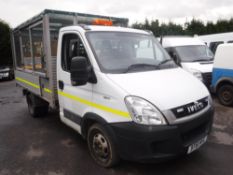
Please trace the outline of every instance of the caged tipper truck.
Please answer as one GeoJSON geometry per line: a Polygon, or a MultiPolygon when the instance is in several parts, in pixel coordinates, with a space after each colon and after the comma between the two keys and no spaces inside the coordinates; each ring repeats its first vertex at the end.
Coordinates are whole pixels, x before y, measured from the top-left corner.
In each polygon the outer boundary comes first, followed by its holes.
{"type": "Polygon", "coordinates": [[[116,164],[120,159],[124,159],[144,162],[170,159],[180,155],[189,154],[200,148],[206,142],[212,126],[214,110],[211,97],[207,89],[199,80],[176,65],[151,32],[127,28],[128,19],[49,10],[45,11],[22,24],[12,31],[12,41],[15,69],[15,77],[17,85],[23,88],[23,93],[26,97],[30,114],[34,117],[44,116],[50,108],[58,109],[61,121],[74,129],[86,140],[91,155],[95,162],[104,167],[110,167],[116,164]]]}

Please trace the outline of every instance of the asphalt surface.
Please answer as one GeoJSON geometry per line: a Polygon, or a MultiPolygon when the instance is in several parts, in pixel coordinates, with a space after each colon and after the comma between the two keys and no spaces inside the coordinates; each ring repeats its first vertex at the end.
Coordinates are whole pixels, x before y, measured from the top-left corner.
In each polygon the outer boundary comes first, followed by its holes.
{"type": "Polygon", "coordinates": [[[0,84],[0,175],[65,175],[98,174],[103,175],[108,174],[112,175],[117,174],[125,174],[129,175],[134,174],[161,174],[165,175],[169,174],[176,175],[233,175],[233,108],[224,107],[220,105],[214,99],[216,110],[213,130],[206,144],[198,151],[188,156],[182,157],[168,162],[149,164],[144,164],[125,161],[121,161],[120,165],[111,169],[105,169],[96,165],[89,154],[86,143],[76,132],[60,122],[58,114],[54,113],[49,114],[43,118],[35,119],[29,116],[25,99],[22,94],[20,89],[15,87],[15,81],[2,81],[0,84]]]}

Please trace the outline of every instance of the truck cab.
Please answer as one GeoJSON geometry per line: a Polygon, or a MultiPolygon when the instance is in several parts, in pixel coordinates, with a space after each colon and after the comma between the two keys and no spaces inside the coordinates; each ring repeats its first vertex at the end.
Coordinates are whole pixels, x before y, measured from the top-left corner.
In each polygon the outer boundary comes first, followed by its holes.
{"type": "Polygon", "coordinates": [[[168,37],[168,36],[162,38],[161,42],[163,46],[174,60],[177,64],[185,70],[192,74],[205,84],[208,88],[210,88],[212,76],[213,60],[214,55],[213,54],[205,43],[200,40],[200,39],[193,37],[168,37]]]}

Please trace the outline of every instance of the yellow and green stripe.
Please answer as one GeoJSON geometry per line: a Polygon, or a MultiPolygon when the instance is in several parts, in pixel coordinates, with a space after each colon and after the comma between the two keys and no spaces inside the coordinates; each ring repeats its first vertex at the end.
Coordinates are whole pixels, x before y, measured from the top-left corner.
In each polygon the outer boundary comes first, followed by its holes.
{"type": "Polygon", "coordinates": [[[53,92],[51,90],[47,88],[43,88],[44,91],[51,94],[53,92]]]}
{"type": "Polygon", "coordinates": [[[14,78],[18,81],[30,86],[35,87],[33,88],[39,89],[40,87],[38,85],[31,82],[22,78],[18,77],[14,78]]]}
{"type": "Polygon", "coordinates": [[[128,112],[126,112],[115,109],[99,104],[95,103],[92,102],[81,98],[64,92],[60,91],[58,91],[58,94],[62,96],[73,100],[86,105],[90,106],[94,108],[99,109],[103,111],[111,113],[117,115],[122,116],[122,117],[130,119],[130,116],[128,112]]]}
{"type": "MultiPolygon", "coordinates": [[[[58,94],[62,96],[78,102],[97,109],[114,114],[129,119],[131,118],[128,112],[120,111],[122,110],[115,109],[99,104],[83,99],[77,96],[72,95],[68,93],[66,93],[62,91],[58,91],[58,94]]],[[[40,86],[22,78],[18,77],[14,78],[18,81],[30,86],[35,87],[33,88],[39,89],[40,87],[40,86]]],[[[44,91],[48,93],[52,93],[52,90],[51,90],[47,88],[43,88],[44,91]]]]}
{"type": "MultiPolygon", "coordinates": [[[[25,79],[18,77],[15,78],[15,79],[20,82],[35,88],[38,89],[40,89],[40,86],[25,79]]],[[[48,93],[52,93],[52,91],[51,90],[47,88],[43,88],[44,91],[48,93]]]]}

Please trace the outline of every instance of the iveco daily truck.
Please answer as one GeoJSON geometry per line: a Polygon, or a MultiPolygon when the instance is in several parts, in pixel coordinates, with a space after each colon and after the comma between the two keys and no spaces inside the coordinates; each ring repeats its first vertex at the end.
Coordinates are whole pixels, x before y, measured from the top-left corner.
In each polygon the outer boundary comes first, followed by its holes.
{"type": "Polygon", "coordinates": [[[110,167],[114,165],[121,159],[140,161],[147,161],[173,158],[179,155],[192,153],[205,143],[212,126],[213,116],[213,107],[211,97],[206,87],[197,79],[176,65],[150,32],[127,28],[127,19],[48,10],[46,10],[39,15],[27,21],[13,30],[12,41],[15,64],[15,78],[18,86],[21,86],[26,97],[30,114],[34,117],[39,117],[48,113],[48,107],[58,109],[61,121],[80,133],[87,142],[90,154],[97,163],[104,167],[110,167]]]}
{"type": "Polygon", "coordinates": [[[162,38],[161,42],[163,46],[178,65],[188,72],[192,74],[205,84],[209,89],[210,87],[212,78],[213,60],[214,55],[213,54],[205,43],[198,38],[197,37],[179,36],[168,36],[162,38]]]}

